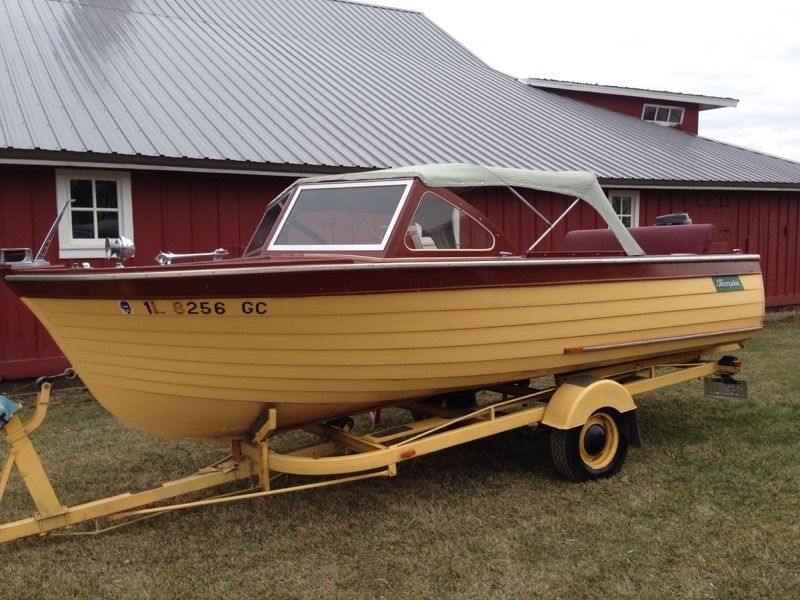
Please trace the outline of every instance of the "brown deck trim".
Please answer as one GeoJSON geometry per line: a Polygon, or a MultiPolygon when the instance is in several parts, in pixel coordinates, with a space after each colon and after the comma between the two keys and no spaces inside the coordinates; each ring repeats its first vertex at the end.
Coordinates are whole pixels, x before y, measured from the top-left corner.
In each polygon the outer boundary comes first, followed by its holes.
{"type": "Polygon", "coordinates": [[[340,255],[329,253],[324,256],[324,262],[311,260],[288,260],[284,262],[277,260],[256,266],[241,267],[230,265],[220,267],[216,262],[210,269],[205,262],[177,267],[144,266],[146,267],[81,269],[49,268],[44,272],[31,269],[6,276],[9,281],[48,281],[156,279],[160,278],[214,276],[320,271],[367,270],[371,269],[468,268],[495,266],[507,268],[595,265],[713,263],[759,260],[760,256],[755,254],[741,255],[689,255],[629,257],[623,256],[583,258],[579,257],[538,259],[517,257],[484,259],[431,260],[426,257],[414,260],[381,260],[370,257],[363,262],[357,262],[361,257],[354,255],[340,255]]]}
{"type": "Polygon", "coordinates": [[[262,265],[249,267],[154,268],[102,269],[83,271],[66,270],[9,274],[6,278],[8,285],[21,297],[148,299],[169,298],[226,298],[316,296],[531,286],[640,280],[652,280],[754,274],[762,272],[756,255],[720,255],[716,256],[647,257],[629,257],[594,259],[545,260],[517,259],[370,262],[364,263],[262,265]]]}

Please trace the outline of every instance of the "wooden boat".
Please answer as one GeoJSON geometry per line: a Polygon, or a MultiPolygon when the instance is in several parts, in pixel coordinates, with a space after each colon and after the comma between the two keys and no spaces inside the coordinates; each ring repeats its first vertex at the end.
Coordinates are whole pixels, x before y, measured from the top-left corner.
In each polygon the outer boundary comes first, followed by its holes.
{"type": "Polygon", "coordinates": [[[18,264],[4,279],[46,327],[98,401],[124,422],[155,435],[180,438],[245,439],[269,406],[276,409],[279,430],[437,394],[685,352],[704,353],[751,338],[762,326],[764,300],[758,255],[705,253],[688,239],[710,235],[702,226],[676,226],[628,230],[621,224],[592,174],[536,172],[465,165],[431,165],[300,180],[270,204],[242,258],[140,267],[78,269],[18,264]],[[522,188],[565,194],[590,204],[607,224],[609,230],[571,237],[576,250],[558,255],[536,253],[536,246],[563,218],[556,219],[530,248],[517,248],[489,219],[455,192],[480,187],[505,187],[526,202],[515,190],[522,188]],[[659,248],[659,254],[645,254],[649,246],[659,248]]]}

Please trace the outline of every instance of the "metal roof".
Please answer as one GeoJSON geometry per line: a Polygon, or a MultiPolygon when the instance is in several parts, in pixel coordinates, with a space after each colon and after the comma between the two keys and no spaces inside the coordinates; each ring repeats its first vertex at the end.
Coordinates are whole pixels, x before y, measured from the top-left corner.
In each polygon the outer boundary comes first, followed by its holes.
{"type": "Polygon", "coordinates": [[[0,0],[0,152],[5,157],[56,151],[67,157],[83,152],[116,160],[128,157],[157,161],[201,160],[301,168],[307,171],[322,168],[353,169],[439,162],[461,162],[547,170],[589,170],[608,181],[800,185],[800,164],[644,122],[529,86],[492,69],[420,13],[331,0],[0,0]]]}
{"type": "Polygon", "coordinates": [[[531,86],[543,89],[551,89],[584,92],[658,100],[683,102],[697,104],[700,111],[724,107],[737,107],[739,99],[667,91],[597,84],[574,82],[548,79],[532,78],[526,78],[519,81],[531,86]]]}

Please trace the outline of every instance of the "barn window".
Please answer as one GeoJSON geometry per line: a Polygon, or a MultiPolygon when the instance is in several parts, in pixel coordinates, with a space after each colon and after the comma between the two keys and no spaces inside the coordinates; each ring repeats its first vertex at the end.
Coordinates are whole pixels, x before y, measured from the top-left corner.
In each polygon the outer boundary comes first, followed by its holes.
{"type": "Polygon", "coordinates": [[[608,196],[614,210],[622,222],[627,227],[638,227],[639,223],[639,195],[638,191],[626,190],[611,190],[608,196]]]}
{"type": "Polygon", "coordinates": [[[645,104],[643,109],[642,120],[666,126],[677,126],[681,124],[683,119],[684,109],[681,107],[645,104]]]}
{"type": "Polygon", "coordinates": [[[75,170],[56,170],[57,210],[61,210],[65,203],[71,200],[71,205],[66,211],[59,225],[60,258],[101,258],[105,256],[105,239],[123,236],[133,239],[133,228],[130,183],[130,174],[126,172],[75,170]]]}

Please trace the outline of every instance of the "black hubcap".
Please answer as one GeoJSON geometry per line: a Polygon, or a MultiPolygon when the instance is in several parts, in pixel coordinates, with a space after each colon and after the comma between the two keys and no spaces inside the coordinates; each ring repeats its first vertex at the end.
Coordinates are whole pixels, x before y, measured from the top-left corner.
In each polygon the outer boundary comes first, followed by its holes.
{"type": "Polygon", "coordinates": [[[583,442],[585,451],[590,455],[595,455],[601,452],[605,445],[607,436],[605,429],[601,425],[593,424],[585,431],[583,442]]]}

